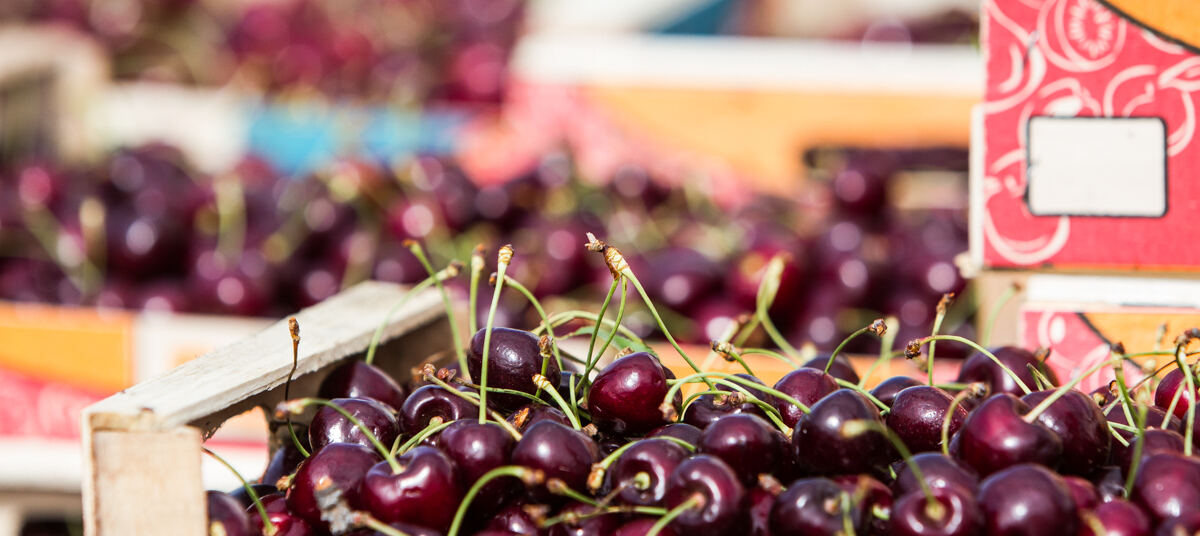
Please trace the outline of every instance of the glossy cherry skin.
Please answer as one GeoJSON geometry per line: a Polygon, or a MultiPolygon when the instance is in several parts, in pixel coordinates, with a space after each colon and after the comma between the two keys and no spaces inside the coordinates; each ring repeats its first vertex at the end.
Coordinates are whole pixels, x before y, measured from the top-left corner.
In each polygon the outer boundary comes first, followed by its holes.
{"type": "MultiPolygon", "coordinates": [[[[612,536],[647,536],[652,527],[656,524],[658,520],[654,518],[641,518],[626,523],[620,527],[612,536]]],[[[659,536],[677,536],[677,533],[668,526],[659,531],[659,536]]]]}
{"type": "Polygon", "coordinates": [[[667,372],[657,358],[647,352],[638,352],[620,358],[608,365],[595,379],[587,395],[588,408],[593,420],[601,429],[617,434],[640,434],[667,423],[660,408],[669,389],[667,372]]]}
{"type": "MultiPolygon", "coordinates": [[[[994,395],[1004,393],[1020,396],[1025,394],[1011,377],[986,355],[976,352],[963,363],[956,381],[962,383],[985,382],[989,387],[989,392],[994,395]]],[[[1027,368],[1031,363],[1054,384],[1058,384],[1056,374],[1031,352],[1017,347],[1005,346],[991,350],[995,357],[1020,378],[1025,385],[1031,389],[1037,388],[1033,374],[1027,368]]]]}
{"type": "Polygon", "coordinates": [[[877,479],[864,474],[839,476],[832,478],[848,495],[853,504],[862,513],[865,533],[872,534],[883,534],[886,530],[886,522],[875,515],[876,512],[885,517],[889,515],[893,504],[893,495],[890,489],[877,479]]]}
{"type": "Polygon", "coordinates": [[[1149,536],[1153,533],[1150,520],[1142,510],[1132,503],[1123,499],[1113,499],[1113,500],[1099,504],[1088,513],[1082,514],[1092,516],[1095,522],[1105,529],[1103,533],[1097,534],[1087,522],[1081,523],[1079,536],[1149,536]]]}
{"type": "Polygon", "coordinates": [[[958,448],[956,457],[982,475],[987,475],[1021,463],[1038,463],[1050,467],[1056,467],[1061,461],[1063,447],[1061,439],[1052,431],[1038,423],[1026,423],[1022,417],[1032,408],[1009,393],[1005,393],[988,399],[971,413],[957,435],[958,448]]]}
{"type": "Polygon", "coordinates": [[[1143,461],[1148,457],[1158,453],[1167,452],[1184,453],[1185,438],[1173,430],[1153,429],[1146,429],[1142,437],[1135,437],[1131,442],[1129,447],[1121,449],[1115,461],[1119,464],[1122,470],[1127,473],[1132,465],[1134,455],[1138,443],[1142,443],[1141,457],[1143,461]]]}
{"type": "MultiPolygon", "coordinates": [[[[844,355],[839,355],[829,367],[829,374],[835,378],[857,384],[860,378],[850,362],[844,355]]],[[[804,363],[801,367],[808,368],[813,368],[825,371],[827,365],[829,360],[829,355],[819,355],[804,363]]]]}
{"type": "MultiPolygon", "coordinates": [[[[316,533],[306,520],[289,509],[286,498],[281,494],[274,494],[260,498],[268,514],[268,518],[277,531],[276,536],[308,536],[316,533]]],[[[263,523],[260,515],[255,507],[251,506],[246,511],[253,530],[252,534],[263,534],[263,523]]]]}
{"type": "Polygon", "coordinates": [[[1009,467],[990,476],[981,483],[977,499],[982,511],[988,534],[1023,534],[1033,536],[1047,535],[1051,536],[1076,533],[1079,521],[1076,506],[1067,487],[1056,474],[1038,464],[1022,464],[1009,467]]]}
{"type": "Polygon", "coordinates": [[[924,383],[914,378],[906,376],[895,376],[885,380],[877,385],[870,393],[884,404],[890,407],[898,393],[909,387],[924,385],[924,383]]]}
{"type": "MultiPolygon", "coordinates": [[[[927,485],[931,488],[957,487],[969,492],[973,497],[978,485],[978,477],[974,470],[964,465],[952,458],[939,453],[923,453],[912,456],[911,461],[919,467],[927,485]]],[[[916,492],[921,493],[921,488],[908,463],[898,462],[894,465],[897,476],[892,485],[894,495],[898,496],[916,492]]]]}
{"type": "MultiPolygon", "coordinates": [[[[745,395],[738,390],[737,394],[732,397],[720,394],[706,394],[698,396],[684,409],[683,422],[701,429],[705,428],[718,419],[726,415],[735,414],[748,414],[766,418],[765,414],[760,407],[749,401],[739,401],[738,397],[745,395]]],[[[746,388],[750,395],[765,402],[771,399],[761,391],[753,388],[746,388]]],[[[762,385],[761,379],[746,374],[738,374],[736,375],[762,385]]],[[[724,385],[718,385],[717,390],[733,393],[734,389],[724,385]]]]}
{"type": "Polygon", "coordinates": [[[756,482],[759,474],[774,472],[783,461],[786,454],[786,439],[766,421],[754,415],[742,414],[731,414],[718,419],[702,432],[698,446],[697,452],[716,456],[726,463],[747,485],[756,482]]]}
{"type": "MultiPolygon", "coordinates": [[[[1181,388],[1185,391],[1177,400],[1174,410],[1174,415],[1181,419],[1185,419],[1190,403],[1196,397],[1187,395],[1185,377],[1181,369],[1175,368],[1164,375],[1156,388],[1154,399],[1155,406],[1164,411],[1169,408],[1177,393],[1181,388]]],[[[1200,384],[1194,383],[1194,387],[1200,392],[1200,384]]]]}
{"type": "MultiPolygon", "coordinates": [[[[560,370],[556,361],[552,356],[545,360],[545,373],[542,374],[543,361],[538,337],[527,331],[505,328],[494,328],[490,340],[488,386],[520,391],[533,395],[538,389],[533,380],[534,374],[541,374],[552,384],[558,385],[560,378],[560,370]]],[[[472,380],[481,383],[482,359],[485,329],[481,329],[472,337],[468,354],[468,367],[472,380]]],[[[488,402],[501,409],[512,410],[524,404],[528,400],[513,394],[488,393],[488,402]]]]}
{"type": "MultiPolygon", "coordinates": [[[[1079,391],[1071,390],[1066,392],[1037,417],[1037,422],[1056,433],[1063,442],[1063,454],[1060,471],[1065,474],[1087,475],[1106,463],[1109,457],[1111,438],[1106,420],[1101,410],[1091,397],[1079,391]]],[[[1053,391],[1039,391],[1025,396],[1021,399],[1032,408],[1036,407],[1053,394],[1053,391]]]]}
{"type": "MultiPolygon", "coordinates": [[[[318,450],[331,443],[356,443],[372,449],[373,444],[359,427],[333,408],[325,406],[320,406],[309,425],[309,441],[313,448],[318,450]]],[[[370,430],[371,434],[381,443],[386,446],[391,446],[400,432],[399,425],[391,407],[372,399],[360,398],[341,398],[330,401],[351,414],[370,430]]]]}
{"type": "MultiPolygon", "coordinates": [[[[305,460],[305,456],[297,449],[291,440],[287,437],[273,452],[267,467],[259,480],[262,484],[274,486],[281,477],[294,473],[299,464],[305,460]]],[[[295,429],[299,441],[303,442],[307,440],[306,428],[297,425],[295,429]]]]}
{"type": "Polygon", "coordinates": [[[354,360],[343,364],[332,370],[321,383],[318,392],[319,397],[328,399],[339,398],[373,398],[397,410],[401,408],[407,396],[408,391],[390,376],[377,367],[358,360],[354,360]]]}
{"type": "Polygon", "coordinates": [[[747,502],[749,503],[748,520],[750,524],[748,534],[752,536],[770,536],[770,514],[775,502],[776,494],[756,486],[747,491],[747,502]]]}
{"type": "Polygon", "coordinates": [[[1078,510],[1082,511],[1091,509],[1101,502],[1094,484],[1084,478],[1076,476],[1067,476],[1061,478],[1067,487],[1078,510]]]}
{"type": "Polygon", "coordinates": [[[671,423],[654,429],[646,434],[647,439],[655,437],[668,436],[682,440],[694,445],[698,444],[702,430],[692,425],[684,423],[671,423]]]}
{"type": "Polygon", "coordinates": [[[944,510],[940,518],[930,515],[928,498],[922,491],[910,492],[899,497],[892,506],[886,534],[900,536],[965,536],[981,533],[983,528],[983,516],[973,494],[958,487],[951,486],[932,489],[932,495],[944,510]]]}
{"type": "Polygon", "coordinates": [[[1167,518],[1179,516],[1184,513],[1200,511],[1200,461],[1180,454],[1170,453],[1158,453],[1143,461],[1134,482],[1130,499],[1153,517],[1156,522],[1161,522],[1167,518]]]}
{"type": "Polygon", "coordinates": [[[299,466],[287,494],[287,502],[289,509],[316,527],[324,527],[316,497],[316,490],[319,483],[327,479],[349,499],[353,497],[368,470],[381,460],[379,455],[372,449],[357,444],[341,443],[332,443],[314,453],[299,466]]]}
{"type": "MultiPolygon", "coordinates": [[[[622,525],[622,517],[618,514],[608,514],[584,518],[574,522],[568,521],[556,524],[551,527],[549,532],[550,536],[609,536],[622,525]]],[[[570,513],[575,513],[583,515],[595,512],[595,507],[584,503],[574,502],[566,506],[559,511],[559,515],[570,513]]]]}
{"type": "Polygon", "coordinates": [[[229,536],[248,536],[252,534],[251,524],[243,507],[236,499],[226,493],[214,491],[206,491],[206,500],[207,517],[210,534],[214,532],[214,526],[220,526],[220,533],[229,536]]]}
{"type": "Polygon", "coordinates": [[[453,461],[439,450],[424,446],[417,446],[396,460],[403,469],[396,474],[386,462],[381,462],[371,467],[363,478],[359,490],[357,504],[385,522],[399,521],[443,531],[449,528],[455,514],[454,509],[445,506],[460,504],[464,491],[461,485],[458,470],[453,461]]]}
{"type": "Polygon", "coordinates": [[[566,426],[570,426],[570,421],[566,414],[557,408],[548,405],[537,403],[532,403],[519,407],[505,419],[519,431],[523,431],[534,424],[543,420],[550,420],[566,426]]]}
{"type": "Polygon", "coordinates": [[[869,472],[886,463],[890,455],[891,445],[883,435],[875,431],[867,431],[855,437],[845,437],[842,428],[847,422],[861,420],[882,424],[878,411],[873,404],[857,392],[850,390],[839,390],[827,396],[811,407],[811,411],[799,421],[793,432],[792,443],[796,450],[798,463],[801,469],[810,473],[823,474],[839,474],[869,472]]]}
{"type": "Polygon", "coordinates": [[[586,490],[586,481],[592,465],[598,459],[598,449],[596,443],[582,433],[571,428],[551,421],[542,421],[528,428],[514,448],[511,457],[513,464],[543,471],[546,479],[556,478],[562,480],[570,488],[577,491],[586,490]]]}
{"type": "Polygon", "coordinates": [[[613,461],[606,474],[609,489],[620,489],[618,496],[620,501],[629,504],[645,506],[658,505],[665,496],[667,479],[675,469],[690,453],[687,449],[669,440],[649,438],[637,441],[613,461]]]}
{"type": "Polygon", "coordinates": [[[1160,524],[1156,533],[1163,536],[1183,536],[1194,535],[1200,532],[1200,512],[1191,512],[1181,516],[1169,519],[1160,524]]]}
{"type": "MultiPolygon", "coordinates": [[[[451,424],[437,436],[436,447],[448,456],[458,469],[464,487],[469,487],[490,470],[508,464],[515,441],[512,435],[499,425],[489,422],[480,424],[477,420],[463,419],[451,424]]],[[[469,515],[488,515],[505,500],[515,488],[515,479],[500,478],[495,479],[484,485],[471,503],[469,515]]]]}
{"type": "Polygon", "coordinates": [[[402,430],[407,434],[416,434],[428,426],[430,420],[435,417],[439,417],[445,422],[478,416],[478,407],[465,399],[437,385],[425,385],[412,392],[407,398],[399,410],[399,421],[402,430]]]}
{"type": "MultiPolygon", "coordinates": [[[[839,389],[834,377],[820,370],[808,368],[800,368],[785,375],[774,385],[775,389],[796,399],[810,408],[823,398],[839,389]]],[[[794,428],[804,414],[797,406],[776,397],[770,397],[771,404],[780,412],[781,420],[787,425],[794,428]]]]}
{"type": "Polygon", "coordinates": [[[487,520],[486,528],[515,534],[530,535],[545,535],[548,531],[540,527],[537,521],[529,512],[530,507],[538,508],[529,504],[522,499],[517,499],[509,502],[487,520]]]}
{"type": "Polygon", "coordinates": [[[709,455],[698,454],[682,462],[668,478],[663,507],[673,509],[696,496],[703,498],[701,504],[686,510],[673,520],[671,525],[676,532],[684,534],[722,534],[734,526],[741,518],[747,497],[745,490],[736,474],[720,459],[709,455]]]}
{"type": "MultiPolygon", "coordinates": [[[[843,517],[842,488],[831,480],[824,478],[807,478],[795,481],[782,493],[776,499],[770,515],[770,526],[773,534],[835,534],[843,531],[843,517]]],[[[856,530],[861,529],[861,512],[852,505],[850,513],[852,523],[856,530]]]]}
{"type": "Polygon", "coordinates": [[[1115,499],[1120,499],[1125,497],[1125,478],[1121,467],[1109,465],[1101,468],[1091,475],[1090,479],[1096,490],[1101,502],[1109,502],[1115,499]]]}
{"type": "MultiPolygon", "coordinates": [[[[885,419],[886,423],[913,453],[940,450],[942,429],[945,418],[953,397],[940,388],[922,385],[908,388],[898,393],[892,402],[891,409],[885,419]]],[[[952,437],[967,419],[967,411],[961,404],[956,406],[950,422],[948,437],[952,437]]]]}

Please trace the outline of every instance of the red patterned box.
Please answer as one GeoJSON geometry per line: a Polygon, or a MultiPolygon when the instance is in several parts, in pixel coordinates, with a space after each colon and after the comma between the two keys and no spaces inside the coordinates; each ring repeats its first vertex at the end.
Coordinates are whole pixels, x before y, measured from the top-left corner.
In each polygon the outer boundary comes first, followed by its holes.
{"type": "Polygon", "coordinates": [[[1200,20],[1200,3],[1166,0],[984,0],[983,33],[987,81],[984,100],[977,110],[972,177],[972,256],[977,267],[1000,268],[1173,271],[1200,268],[1200,248],[1189,247],[1200,239],[1200,228],[1193,221],[1200,206],[1200,140],[1196,139],[1200,62],[1196,25],[1179,23],[1200,20]]]}

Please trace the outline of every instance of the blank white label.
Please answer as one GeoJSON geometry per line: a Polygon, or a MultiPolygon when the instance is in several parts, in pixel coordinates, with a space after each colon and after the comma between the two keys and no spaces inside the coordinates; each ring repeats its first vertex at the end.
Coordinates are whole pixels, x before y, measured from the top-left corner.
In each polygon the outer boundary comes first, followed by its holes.
{"type": "Polygon", "coordinates": [[[1120,217],[1162,217],[1166,211],[1166,144],[1164,122],[1158,118],[1074,118],[1040,116],[1029,119],[1028,134],[1027,203],[1033,215],[1115,216],[1120,217]]]}

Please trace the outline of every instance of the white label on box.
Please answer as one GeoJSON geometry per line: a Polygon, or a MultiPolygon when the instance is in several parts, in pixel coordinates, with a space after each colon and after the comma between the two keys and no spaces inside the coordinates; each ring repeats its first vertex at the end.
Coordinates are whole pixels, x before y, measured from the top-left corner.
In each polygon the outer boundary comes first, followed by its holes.
{"type": "Polygon", "coordinates": [[[1040,116],[1029,119],[1028,127],[1027,202],[1032,215],[1049,215],[1129,217],[1162,217],[1167,210],[1165,123],[1157,117],[1130,118],[1049,117],[1040,116]]]}

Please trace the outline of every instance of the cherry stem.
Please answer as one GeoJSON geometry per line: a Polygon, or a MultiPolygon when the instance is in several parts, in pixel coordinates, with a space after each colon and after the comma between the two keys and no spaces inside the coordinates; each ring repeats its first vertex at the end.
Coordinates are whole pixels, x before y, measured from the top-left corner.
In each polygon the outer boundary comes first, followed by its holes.
{"type": "Polygon", "coordinates": [[[470,273],[469,277],[470,285],[468,296],[468,331],[473,334],[477,332],[478,328],[478,322],[476,313],[479,281],[481,274],[485,267],[484,253],[485,251],[483,244],[477,244],[470,257],[470,273]]]}
{"type": "Polygon", "coordinates": [[[1125,497],[1131,497],[1132,488],[1141,464],[1141,459],[1144,446],[1145,429],[1143,425],[1148,409],[1145,405],[1137,406],[1137,432],[1135,442],[1133,446],[1134,450],[1129,472],[1127,476],[1124,489],[1125,491],[1125,497]]]}
{"type": "Polygon", "coordinates": [[[1071,381],[1058,388],[1022,418],[1028,423],[1032,423],[1055,402],[1080,383],[1085,378],[1095,373],[1104,367],[1114,365],[1120,359],[1111,359],[1099,362],[1090,367],[1083,372],[1074,376],[1071,381]]]}
{"type": "Polygon", "coordinates": [[[1127,386],[1124,371],[1124,360],[1119,360],[1114,365],[1114,378],[1117,383],[1123,410],[1128,420],[1136,426],[1141,426],[1145,424],[1135,420],[1135,417],[1140,419],[1140,416],[1135,413],[1131,413],[1131,409],[1135,407],[1130,390],[1127,386]]]}
{"type": "Polygon", "coordinates": [[[858,386],[864,389],[866,384],[877,368],[890,362],[893,357],[898,354],[892,351],[896,337],[896,333],[899,327],[898,319],[893,316],[884,317],[884,322],[886,330],[881,338],[881,344],[878,358],[871,364],[859,380],[858,386]]]}
{"type": "Polygon", "coordinates": [[[887,411],[891,409],[876,397],[856,383],[851,382],[838,378],[834,378],[835,382],[840,386],[854,391],[863,396],[873,403],[882,411],[887,411]]]}
{"type": "MultiPolygon", "coordinates": [[[[936,315],[932,327],[931,336],[937,336],[946,315],[949,306],[954,297],[954,293],[944,293],[940,299],[936,307],[936,315]]],[[[927,361],[928,385],[934,386],[934,360],[936,345],[936,341],[930,341],[927,361]]]]}
{"type": "Polygon", "coordinates": [[[424,440],[440,432],[456,421],[451,421],[443,422],[441,417],[432,417],[427,426],[403,444],[399,444],[397,438],[397,443],[390,452],[392,456],[402,455],[418,445],[424,440]]]}
{"type": "Polygon", "coordinates": [[[990,359],[1008,375],[1026,395],[1032,392],[1029,388],[1018,375],[1005,365],[991,352],[977,343],[968,339],[954,335],[933,335],[908,343],[911,345],[915,344],[919,346],[934,340],[942,340],[959,342],[968,346],[980,352],[990,359]]]}
{"type": "Polygon", "coordinates": [[[390,323],[394,314],[413,297],[419,294],[433,284],[436,279],[448,279],[457,276],[457,265],[453,263],[436,274],[428,277],[410,288],[386,314],[383,320],[374,332],[364,360],[368,364],[372,364],[378,347],[381,342],[384,330],[390,323]]]}
{"type": "MultiPolygon", "coordinates": [[[[425,379],[441,387],[445,390],[477,406],[484,407],[479,398],[455,388],[434,375],[426,372],[425,379]]],[[[489,410],[492,420],[505,429],[518,441],[522,438],[522,434],[518,431],[505,419],[499,413],[489,410]]]]}
{"type": "Polygon", "coordinates": [[[912,472],[927,500],[926,514],[932,519],[941,520],[945,514],[944,507],[935,498],[922,470],[914,460],[911,452],[900,437],[896,436],[889,428],[881,423],[868,420],[849,420],[841,426],[841,433],[843,437],[852,438],[871,431],[881,434],[890,441],[902,457],[906,464],[912,472]]]}
{"type": "Polygon", "coordinates": [[[580,384],[586,381],[591,371],[595,365],[595,362],[599,360],[599,356],[595,356],[594,351],[599,332],[602,326],[602,322],[613,297],[620,285],[620,278],[614,279],[597,315],[598,321],[595,323],[590,335],[587,353],[585,355],[586,364],[580,380],[580,384]]]}
{"type": "Polygon", "coordinates": [[[749,375],[758,377],[751,368],[745,361],[742,356],[735,347],[727,342],[719,340],[715,340],[710,343],[711,354],[722,357],[728,362],[737,362],[749,375]]]}
{"type": "MultiPolygon", "coordinates": [[[[843,529],[842,534],[849,536],[856,536],[853,520],[851,518],[851,499],[848,493],[843,491],[840,496],[840,504],[842,516],[843,529]]],[[[928,513],[929,508],[927,508],[928,513]]]]}
{"type": "Polygon", "coordinates": [[[555,387],[545,377],[540,374],[535,374],[532,381],[541,389],[547,392],[567,417],[575,430],[581,430],[581,425],[579,420],[572,408],[562,397],[555,387]]]}
{"type": "MultiPolygon", "coordinates": [[[[540,302],[529,289],[511,276],[504,275],[505,284],[515,289],[524,296],[534,308],[542,322],[545,336],[549,338],[550,346],[560,370],[563,368],[562,358],[559,351],[553,330],[549,327],[549,320],[545,311],[540,302]]],[[[545,363],[541,372],[545,374],[545,363]]]]}
{"type": "Polygon", "coordinates": [[[505,245],[499,250],[497,265],[497,278],[485,327],[481,365],[479,416],[479,424],[486,422],[487,416],[487,406],[486,401],[488,389],[487,389],[489,369],[490,343],[496,313],[501,293],[506,279],[505,274],[513,253],[512,245],[505,245]]]}
{"type": "Polygon", "coordinates": [[[984,346],[990,346],[991,342],[991,337],[996,322],[1002,310],[1007,303],[1021,291],[1020,285],[1014,282],[1004,292],[992,307],[989,312],[988,316],[981,339],[984,346]]]}
{"type": "MultiPolygon", "coordinates": [[[[470,379],[470,375],[465,352],[461,343],[461,339],[454,309],[449,294],[440,278],[434,277],[434,282],[443,300],[443,304],[446,311],[452,342],[461,372],[466,378],[470,379]]],[[[437,273],[430,262],[420,243],[414,240],[406,240],[405,245],[417,258],[429,275],[433,276],[437,273]]],[[[473,310],[468,314],[474,314],[473,310]]]]}
{"type": "MultiPolygon", "coordinates": [[[[736,353],[736,350],[730,342],[739,330],[740,322],[735,321],[730,323],[716,340],[712,341],[709,352],[701,366],[702,369],[707,370],[711,369],[714,360],[721,355],[717,350],[717,344],[723,347],[727,346],[736,353]]],[[[740,361],[740,355],[744,355],[744,352],[738,356],[740,361]]],[[[784,361],[790,363],[786,358],[784,361]]],[[[744,363],[743,367],[748,368],[744,363]]]]}
{"type": "MultiPolygon", "coordinates": [[[[701,372],[673,380],[667,380],[672,386],[665,397],[665,401],[670,402],[683,384],[694,383],[696,379],[707,379],[711,377],[719,378],[778,397],[798,407],[806,414],[811,411],[808,406],[794,398],[773,388],[731,374],[718,372],[701,372]]],[[[711,383],[706,382],[711,387],[716,390],[711,383]]],[[[753,397],[749,393],[744,393],[753,397]]]]}
{"type": "Polygon", "coordinates": [[[1160,428],[1168,429],[1170,420],[1173,417],[1178,404],[1181,399],[1184,392],[1183,388],[1177,388],[1168,407],[1165,412],[1162,420],[1160,424],[1160,428]]]}
{"type": "Polygon", "coordinates": [[[251,500],[263,522],[264,532],[267,536],[273,536],[279,530],[270,519],[269,515],[262,503],[260,498],[246,479],[225,459],[206,447],[202,446],[202,451],[215,459],[229,470],[241,483],[248,496],[251,500]]]}
{"type": "MultiPolygon", "coordinates": [[[[765,268],[756,293],[755,319],[760,323],[773,342],[789,356],[795,356],[799,354],[795,348],[782,336],[769,317],[769,310],[777,296],[787,256],[783,254],[776,254],[768,262],[765,268]]],[[[744,341],[739,339],[739,345],[744,341]]]]}
{"type": "MultiPolygon", "coordinates": [[[[644,340],[628,328],[621,326],[616,326],[614,322],[603,318],[595,313],[589,311],[577,310],[571,310],[550,314],[550,327],[554,328],[575,320],[585,320],[612,329],[616,329],[623,336],[631,340],[640,344],[645,344],[644,340]]],[[[539,326],[533,330],[533,334],[542,334],[542,327],[539,326]]]]}
{"type": "MultiPolygon", "coordinates": [[[[753,396],[746,388],[723,379],[717,379],[713,381],[720,385],[725,385],[731,387],[736,390],[738,394],[745,396],[745,402],[753,404],[763,411],[767,418],[773,422],[786,435],[790,435],[792,430],[784,424],[780,418],[778,410],[766,402],[753,396]]],[[[693,402],[701,396],[709,394],[714,395],[729,395],[733,394],[728,391],[714,390],[706,390],[693,393],[686,398],[683,403],[681,415],[686,415],[687,409],[693,402]]]]}
{"type": "Polygon", "coordinates": [[[355,525],[358,526],[368,528],[385,536],[410,536],[410,534],[395,528],[377,519],[366,512],[354,512],[355,525]]]}
{"type": "Polygon", "coordinates": [[[402,469],[391,453],[390,449],[381,443],[374,434],[367,426],[345,409],[329,400],[315,397],[307,397],[281,403],[279,407],[290,413],[301,413],[304,407],[311,405],[319,405],[333,409],[347,419],[359,429],[388,463],[394,473],[399,473],[402,469]]]}
{"type": "Polygon", "coordinates": [[[657,536],[669,523],[689,509],[700,506],[703,506],[706,501],[705,497],[699,493],[695,493],[687,500],[670,510],[651,527],[645,536],[657,536]]]}
{"type": "Polygon", "coordinates": [[[459,505],[447,536],[456,536],[460,529],[465,515],[471,502],[484,486],[494,479],[507,476],[519,478],[529,484],[540,483],[544,478],[542,472],[527,467],[510,465],[496,468],[481,476],[466,493],[459,505]]]}
{"type": "MultiPolygon", "coordinates": [[[[288,321],[289,333],[292,341],[293,353],[293,363],[285,383],[284,401],[290,400],[290,385],[298,365],[298,347],[300,340],[299,324],[295,317],[291,317],[288,321]]],[[[294,445],[301,454],[306,458],[310,456],[309,452],[302,444],[296,435],[291,418],[291,413],[286,413],[286,423],[289,433],[294,445]]]]}
{"type": "Polygon", "coordinates": [[[618,514],[628,514],[663,515],[667,513],[667,509],[659,507],[643,506],[620,505],[620,506],[601,507],[591,512],[585,513],[568,513],[548,518],[539,525],[543,528],[547,528],[560,523],[577,521],[605,515],[618,514]]]}
{"type": "Polygon", "coordinates": [[[1192,453],[1193,430],[1195,423],[1195,398],[1194,394],[1196,390],[1193,370],[1187,365],[1184,359],[1183,354],[1186,344],[1191,340],[1179,343],[1176,353],[1176,362],[1184,376],[1186,386],[1188,394],[1189,406],[1187,412],[1184,442],[1184,455],[1190,457],[1192,453]]]}
{"type": "Polygon", "coordinates": [[[886,326],[882,319],[877,319],[869,325],[859,329],[853,332],[840,342],[839,344],[830,355],[823,371],[828,374],[836,358],[847,344],[851,341],[864,333],[871,332],[880,335],[886,331],[886,326]]]}
{"type": "Polygon", "coordinates": [[[739,356],[754,355],[764,355],[773,358],[789,365],[796,369],[800,368],[800,365],[789,357],[784,354],[767,349],[761,348],[741,348],[739,356]]]}
{"type": "Polygon", "coordinates": [[[1054,384],[1042,373],[1041,373],[1033,363],[1026,363],[1026,367],[1033,377],[1036,385],[1039,391],[1049,390],[1054,384]]]}
{"type": "Polygon", "coordinates": [[[971,389],[967,388],[962,390],[953,397],[947,408],[941,427],[941,447],[943,455],[949,457],[949,431],[955,411],[958,407],[967,397],[972,395],[971,389]]]}
{"type": "MultiPolygon", "coordinates": [[[[660,330],[671,345],[684,360],[694,371],[698,373],[702,372],[701,370],[692,359],[682,348],[668,330],[652,301],[647,294],[642,285],[630,269],[627,266],[621,273],[632,283],[645,303],[652,316],[655,320],[660,330]]],[[[702,379],[712,387],[712,385],[707,378],[702,379]]]]}
{"type": "Polygon", "coordinates": [[[597,506],[596,500],[584,494],[570,488],[562,479],[552,478],[546,481],[546,487],[549,492],[553,494],[563,496],[591,506],[597,506]]]}
{"type": "MultiPolygon", "coordinates": [[[[626,307],[628,291],[628,280],[624,280],[621,290],[621,298],[618,307],[617,314],[614,321],[616,326],[621,326],[624,318],[626,307]]],[[[612,329],[597,353],[597,361],[607,350],[611,345],[617,334],[617,329],[612,329]]]]}

